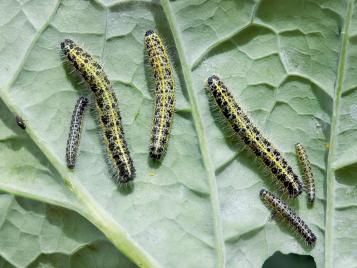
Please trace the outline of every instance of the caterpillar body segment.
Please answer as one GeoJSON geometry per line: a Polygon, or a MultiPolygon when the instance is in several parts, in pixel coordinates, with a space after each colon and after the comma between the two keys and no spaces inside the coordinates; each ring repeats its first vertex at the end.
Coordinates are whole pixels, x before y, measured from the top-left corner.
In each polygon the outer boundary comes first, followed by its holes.
{"type": "Polygon", "coordinates": [[[120,113],[118,107],[118,102],[110,82],[101,65],[90,55],[70,39],[66,39],[61,44],[61,49],[65,55],[83,77],[88,84],[94,96],[96,109],[98,116],[98,120],[102,131],[104,144],[108,153],[108,158],[114,171],[114,177],[117,183],[126,183],[134,179],[135,175],[135,169],[127,145],[124,135],[124,131],[122,125],[120,113]]]}
{"type": "Polygon", "coordinates": [[[303,146],[299,143],[298,142],[295,146],[296,148],[296,152],[298,157],[299,163],[303,171],[304,187],[305,192],[306,192],[308,197],[308,201],[312,204],[314,202],[315,198],[315,184],[314,177],[312,171],[311,164],[309,160],[306,152],[303,146]]]}
{"type": "Polygon", "coordinates": [[[207,79],[209,90],[213,97],[218,107],[231,126],[235,134],[240,137],[242,141],[243,141],[271,172],[282,189],[286,189],[290,197],[296,197],[301,194],[303,185],[300,179],[293,171],[281,154],[261,133],[258,129],[251,121],[236,101],[231,93],[218,76],[213,75],[207,79]]]}
{"type": "Polygon", "coordinates": [[[169,140],[175,111],[175,84],[171,64],[165,47],[159,35],[150,30],[145,33],[145,43],[150,65],[152,68],[155,81],[155,103],[153,124],[149,152],[150,157],[155,160],[161,160],[165,154],[169,140]]]}
{"type": "Polygon", "coordinates": [[[298,216],[296,214],[286,203],[274,195],[270,192],[264,189],[260,190],[260,197],[262,201],[272,212],[275,218],[282,221],[286,222],[292,230],[296,232],[305,242],[308,246],[313,247],[315,244],[317,239],[315,234],[311,230],[305,222],[298,216]]]}

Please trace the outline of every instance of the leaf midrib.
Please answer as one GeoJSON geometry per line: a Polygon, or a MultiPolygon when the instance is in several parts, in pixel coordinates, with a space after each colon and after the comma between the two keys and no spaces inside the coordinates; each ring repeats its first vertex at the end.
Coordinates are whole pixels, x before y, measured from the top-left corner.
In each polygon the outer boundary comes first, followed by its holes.
{"type": "MultiPolygon", "coordinates": [[[[75,176],[69,171],[62,164],[52,153],[46,146],[46,145],[29,124],[26,129],[26,131],[29,136],[42,152],[49,162],[57,171],[64,181],[69,190],[74,193],[80,203],[83,207],[80,211],[75,210],[94,224],[114,245],[118,249],[127,256],[140,267],[161,267],[157,261],[135,242],[120,224],[119,224],[95,201],[87,190],[75,176]]],[[[16,105],[12,102],[11,98],[7,92],[16,80],[21,72],[22,67],[25,63],[31,51],[31,48],[35,45],[42,34],[48,26],[59,8],[61,0],[59,0],[56,5],[53,11],[48,18],[46,23],[38,30],[24,56],[15,74],[5,87],[0,89],[2,99],[4,103],[10,111],[16,114],[21,114],[16,105]]],[[[106,21],[108,16],[108,8],[103,6],[106,12],[106,21]]],[[[63,203],[57,203],[53,201],[56,205],[63,205],[63,203]]],[[[35,198],[37,201],[44,201],[39,198],[35,198]]],[[[107,28],[104,37],[106,40],[107,32],[107,28]]],[[[102,52],[104,53],[104,47],[102,52]]]]}
{"type": "MultiPolygon", "coordinates": [[[[192,107],[192,114],[204,163],[209,175],[209,182],[211,189],[211,200],[214,211],[216,239],[216,248],[218,256],[218,267],[225,267],[224,245],[218,203],[218,195],[214,170],[213,165],[208,153],[208,148],[202,122],[193,88],[192,78],[190,68],[185,57],[185,52],[181,42],[181,38],[175,23],[175,18],[169,3],[165,0],[161,0],[162,6],[168,20],[175,42],[182,67],[183,74],[189,97],[192,107]]],[[[348,37],[348,30],[352,19],[353,1],[349,0],[346,13],[343,30],[341,33],[342,39],[335,89],[335,99],[332,116],[330,136],[330,148],[327,160],[327,172],[326,210],[325,253],[325,268],[333,267],[333,235],[334,213],[334,193],[335,187],[333,162],[336,149],[336,134],[338,130],[338,122],[340,106],[340,100],[345,72],[345,67],[347,55],[348,37]]],[[[81,199],[81,203],[85,202],[87,195],[92,199],[89,194],[79,182],[76,178],[72,178],[72,174],[62,168],[62,164],[57,160],[41,141],[34,131],[28,125],[27,130],[28,134],[63,178],[76,189],[81,191],[85,198],[81,199]],[[73,180],[76,184],[72,184],[73,180]]],[[[20,65],[8,85],[1,89],[1,97],[9,109],[13,112],[18,113],[20,112],[12,101],[7,92],[19,75],[23,66],[27,59],[32,48],[48,25],[51,20],[56,13],[61,1],[58,1],[52,14],[48,17],[48,21],[41,28],[35,36],[20,65]]],[[[113,235],[110,239],[114,242],[122,243],[117,232],[112,233],[103,229],[109,228],[110,230],[114,226],[125,235],[126,234],[110,215],[96,215],[97,211],[88,212],[82,211],[81,214],[90,220],[107,235],[113,235]],[[103,219],[96,220],[101,217],[112,219],[103,224],[103,219]],[[115,239],[117,235],[119,239],[115,239]]],[[[155,267],[159,266],[155,260],[150,260],[148,266],[155,267]]],[[[97,206],[95,200],[89,200],[91,205],[97,206]]],[[[130,257],[128,249],[121,251],[130,257]]],[[[33,196],[29,198],[37,199],[33,196]]],[[[148,256],[149,261],[152,256],[148,256]]],[[[49,199],[45,202],[51,202],[49,199]]],[[[141,249],[145,254],[145,250],[141,249]]]]}
{"type": "Polygon", "coordinates": [[[200,148],[204,164],[208,174],[208,179],[210,190],[210,197],[213,213],[215,240],[217,256],[217,267],[221,268],[225,267],[225,248],[223,236],[218,194],[218,190],[216,182],[215,170],[208,152],[208,145],[197,101],[193,88],[191,68],[189,65],[185,56],[186,54],[182,42],[181,43],[182,38],[178,28],[177,27],[176,19],[169,2],[166,0],[160,0],[160,2],[169,25],[177,51],[183,74],[183,78],[185,83],[192,109],[192,116],[197,134],[199,146],[200,148]]]}
{"type": "Polygon", "coordinates": [[[331,126],[330,135],[330,149],[328,154],[327,163],[326,186],[327,184],[326,195],[326,204],[325,227],[325,268],[332,268],[333,266],[334,255],[333,254],[334,250],[333,245],[334,232],[335,190],[335,170],[333,165],[336,147],[336,140],[338,129],[338,123],[340,107],[340,101],[344,78],[345,76],[345,67],[347,55],[347,50],[349,35],[349,28],[352,18],[353,4],[353,0],[349,0],[347,6],[343,29],[341,33],[342,41],[336,79],[334,102],[331,126]]]}

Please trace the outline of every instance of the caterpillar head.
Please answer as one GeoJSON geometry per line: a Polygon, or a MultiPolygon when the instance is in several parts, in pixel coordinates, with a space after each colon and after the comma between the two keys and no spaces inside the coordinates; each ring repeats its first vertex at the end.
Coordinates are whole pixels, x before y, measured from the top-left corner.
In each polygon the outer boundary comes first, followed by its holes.
{"type": "Polygon", "coordinates": [[[211,87],[219,83],[220,81],[220,79],[217,75],[213,75],[211,76],[207,79],[207,83],[209,87],[211,87]]]}
{"type": "Polygon", "coordinates": [[[268,191],[264,189],[263,188],[260,192],[260,197],[263,199],[268,193],[268,191]]]}
{"type": "Polygon", "coordinates": [[[61,43],[61,48],[64,53],[67,54],[69,50],[73,48],[75,45],[74,41],[73,41],[70,39],[66,39],[62,42],[61,43]]]}
{"type": "Polygon", "coordinates": [[[154,32],[153,30],[149,30],[145,33],[145,37],[149,36],[155,33],[154,32]]]}

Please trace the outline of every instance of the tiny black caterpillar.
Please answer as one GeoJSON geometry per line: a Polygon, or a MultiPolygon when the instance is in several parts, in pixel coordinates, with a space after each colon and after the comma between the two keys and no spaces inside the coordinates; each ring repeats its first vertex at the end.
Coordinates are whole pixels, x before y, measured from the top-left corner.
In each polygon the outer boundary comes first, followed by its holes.
{"type": "Polygon", "coordinates": [[[25,129],[26,129],[26,125],[24,121],[20,116],[16,115],[15,118],[17,124],[20,128],[25,129]]]}
{"type": "Polygon", "coordinates": [[[67,167],[71,169],[75,167],[76,158],[77,158],[80,141],[82,125],[83,125],[83,121],[85,109],[88,103],[88,99],[84,97],[80,97],[77,101],[75,107],[73,111],[69,134],[67,141],[66,153],[66,157],[67,167]]]}
{"type": "Polygon", "coordinates": [[[264,164],[271,172],[283,188],[286,188],[290,197],[297,197],[302,191],[302,183],[297,175],[293,171],[281,154],[266,138],[264,138],[260,132],[253,124],[235,100],[230,92],[221,80],[216,76],[214,75],[208,78],[208,85],[211,93],[220,110],[228,121],[234,131],[253,152],[256,156],[260,158],[264,164]]]}
{"type": "Polygon", "coordinates": [[[114,176],[117,183],[126,183],[134,179],[135,175],[135,170],[124,136],[123,128],[121,123],[121,119],[118,107],[118,102],[113,90],[110,82],[102,67],[85,51],[71,40],[66,38],[61,44],[63,52],[87,82],[94,94],[96,109],[98,113],[98,120],[102,130],[104,143],[108,153],[108,157],[114,170],[114,176]]]}
{"type": "Polygon", "coordinates": [[[315,235],[311,230],[300,217],[296,215],[294,211],[284,202],[265,189],[260,190],[260,197],[263,202],[268,208],[272,210],[273,216],[278,216],[279,219],[288,223],[289,227],[297,233],[303,238],[307,245],[313,247],[315,244],[317,239],[315,235]]]}
{"type": "Polygon", "coordinates": [[[175,85],[170,62],[168,55],[159,35],[150,30],[145,33],[145,42],[150,64],[153,70],[156,85],[155,94],[155,99],[154,120],[152,129],[150,149],[150,157],[153,159],[160,160],[165,153],[169,139],[171,127],[172,127],[173,117],[175,110],[175,85]]]}

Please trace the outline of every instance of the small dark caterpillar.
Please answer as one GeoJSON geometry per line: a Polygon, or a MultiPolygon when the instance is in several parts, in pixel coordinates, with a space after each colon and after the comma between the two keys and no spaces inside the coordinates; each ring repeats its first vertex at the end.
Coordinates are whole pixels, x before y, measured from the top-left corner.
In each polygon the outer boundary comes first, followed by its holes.
{"type": "Polygon", "coordinates": [[[160,160],[165,153],[169,139],[171,127],[172,127],[173,117],[175,110],[175,85],[170,62],[168,55],[161,39],[155,32],[150,30],[145,33],[145,42],[150,64],[153,70],[156,85],[155,94],[155,99],[154,120],[152,129],[150,149],[149,155],[153,159],[160,160]]]}
{"type": "Polygon", "coordinates": [[[260,190],[260,197],[263,202],[268,208],[272,210],[273,216],[277,216],[280,220],[285,221],[289,224],[290,228],[299,234],[309,246],[313,247],[315,244],[317,239],[315,235],[311,230],[300,217],[296,215],[294,211],[284,202],[265,189],[260,190]]]}
{"type": "Polygon", "coordinates": [[[264,138],[260,132],[253,124],[235,100],[230,92],[223,83],[217,76],[214,75],[208,78],[208,85],[213,97],[219,108],[231,126],[233,130],[264,164],[272,173],[283,188],[286,188],[290,197],[297,197],[302,191],[302,183],[300,179],[293,171],[281,154],[266,138],[264,138]]]}
{"type": "Polygon", "coordinates": [[[16,115],[15,118],[17,124],[20,128],[25,129],[26,129],[26,125],[24,121],[20,116],[16,115]]]}
{"type": "Polygon", "coordinates": [[[315,199],[315,184],[313,175],[310,161],[309,160],[305,150],[301,144],[297,143],[295,147],[296,147],[296,152],[298,157],[299,163],[303,170],[304,176],[303,174],[304,184],[304,190],[307,192],[308,196],[308,202],[313,203],[315,199]]]}
{"type": "Polygon", "coordinates": [[[73,111],[69,134],[67,141],[66,153],[66,157],[67,167],[71,169],[75,167],[76,158],[77,158],[80,141],[81,131],[83,123],[83,118],[85,110],[86,107],[88,103],[88,99],[84,97],[80,97],[77,101],[75,107],[73,111]]]}
{"type": "Polygon", "coordinates": [[[118,108],[118,101],[112,89],[111,83],[104,72],[103,68],[85,51],[71,40],[67,39],[60,44],[64,54],[84,78],[90,87],[94,95],[96,108],[98,115],[98,120],[102,129],[104,144],[107,149],[109,159],[114,171],[114,177],[117,183],[126,183],[134,179],[135,175],[135,171],[131,157],[124,137],[124,133],[118,108]]]}

